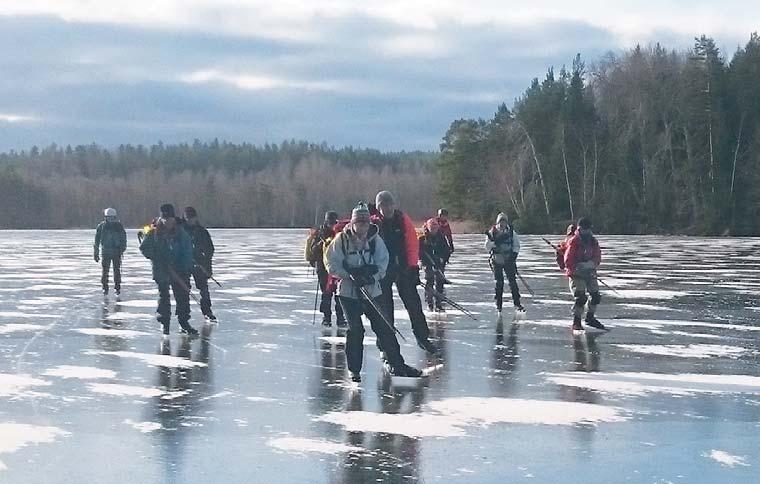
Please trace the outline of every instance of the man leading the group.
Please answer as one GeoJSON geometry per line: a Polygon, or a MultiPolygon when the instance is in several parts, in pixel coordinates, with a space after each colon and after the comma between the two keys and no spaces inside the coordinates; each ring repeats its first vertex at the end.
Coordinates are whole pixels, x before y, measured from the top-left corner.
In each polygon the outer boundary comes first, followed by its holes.
{"type": "Polygon", "coordinates": [[[381,191],[377,194],[375,202],[379,215],[376,219],[383,240],[388,250],[389,260],[388,268],[385,278],[381,281],[383,304],[392,322],[394,310],[392,285],[395,283],[400,297],[409,315],[413,332],[419,346],[430,354],[437,354],[437,349],[429,339],[429,331],[417,288],[420,283],[419,272],[419,242],[415,228],[410,218],[403,212],[397,209],[395,199],[389,191],[381,191]]]}

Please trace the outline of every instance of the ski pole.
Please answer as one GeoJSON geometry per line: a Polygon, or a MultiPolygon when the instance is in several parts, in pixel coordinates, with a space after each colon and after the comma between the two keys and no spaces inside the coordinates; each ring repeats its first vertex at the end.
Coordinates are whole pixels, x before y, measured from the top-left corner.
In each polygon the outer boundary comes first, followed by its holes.
{"type": "Polygon", "coordinates": [[[535,294],[531,287],[529,286],[527,282],[519,272],[515,271],[516,275],[518,276],[520,280],[526,288],[533,298],[534,296],[535,298],[535,294]]]}
{"type": "Polygon", "coordinates": [[[546,237],[541,236],[541,239],[554,249],[556,251],[558,251],[559,250],[557,246],[545,238],[546,237]]]}
{"type": "Polygon", "coordinates": [[[349,274],[351,281],[358,287],[361,294],[364,298],[370,305],[373,309],[381,318],[384,322],[390,329],[401,337],[403,341],[407,341],[401,332],[393,325],[389,322],[385,315],[375,303],[364,287],[358,284],[355,277],[351,274],[349,274]]]}
{"type": "Polygon", "coordinates": [[[199,267],[204,274],[205,275],[214,282],[221,288],[222,286],[205,268],[194,259],[194,262],[197,267],[199,267]]]}
{"type": "Polygon", "coordinates": [[[433,288],[428,288],[420,282],[420,286],[424,287],[426,291],[428,291],[434,295],[438,297],[451,306],[458,310],[462,312],[469,317],[476,321],[479,321],[472,313],[465,308],[459,304],[450,299],[449,297],[433,288]]]}
{"type": "Polygon", "coordinates": [[[603,285],[607,288],[609,289],[619,296],[622,296],[619,292],[607,284],[602,278],[597,275],[597,280],[603,285]]]}
{"type": "Polygon", "coordinates": [[[427,259],[436,274],[437,275],[443,279],[445,284],[452,284],[445,276],[445,275],[441,269],[437,267],[437,266],[431,256],[425,251],[421,252],[427,259]]]}
{"type": "Polygon", "coordinates": [[[200,305],[200,302],[191,291],[190,287],[187,285],[171,266],[167,266],[168,269],[172,278],[179,284],[182,289],[186,291],[189,295],[196,303],[200,305]]]}

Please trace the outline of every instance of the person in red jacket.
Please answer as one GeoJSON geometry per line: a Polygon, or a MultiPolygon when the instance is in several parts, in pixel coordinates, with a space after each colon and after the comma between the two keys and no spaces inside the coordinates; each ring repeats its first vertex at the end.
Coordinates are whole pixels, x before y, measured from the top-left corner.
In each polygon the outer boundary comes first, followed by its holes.
{"type": "Polygon", "coordinates": [[[380,235],[388,250],[390,259],[385,277],[381,282],[383,304],[391,322],[394,323],[393,286],[394,282],[400,297],[409,315],[413,332],[419,346],[430,354],[437,354],[437,349],[429,339],[429,331],[417,288],[420,283],[419,272],[419,242],[415,228],[410,218],[403,212],[396,209],[396,200],[389,191],[380,191],[376,197],[375,204],[379,215],[374,216],[373,221],[380,229],[380,235]]]}
{"type": "Polygon", "coordinates": [[[569,279],[569,286],[575,301],[573,312],[574,316],[572,330],[582,330],[581,320],[587,300],[588,306],[585,319],[586,324],[596,329],[605,330],[604,325],[596,319],[595,314],[596,308],[601,299],[597,278],[597,270],[601,262],[601,248],[591,229],[591,221],[584,217],[579,220],[576,233],[568,242],[564,257],[565,273],[569,279]],[[590,298],[586,295],[587,291],[590,298]]]}
{"type": "Polygon", "coordinates": [[[445,240],[449,248],[449,256],[446,258],[445,263],[448,263],[449,257],[454,251],[454,246],[452,232],[451,227],[448,221],[448,214],[449,216],[448,209],[442,208],[438,210],[437,222],[438,222],[439,229],[445,240]]]}
{"type": "Polygon", "coordinates": [[[567,227],[565,240],[559,243],[556,248],[556,261],[561,271],[565,271],[565,264],[564,259],[567,248],[569,242],[575,234],[577,228],[575,224],[571,224],[567,227]]]}

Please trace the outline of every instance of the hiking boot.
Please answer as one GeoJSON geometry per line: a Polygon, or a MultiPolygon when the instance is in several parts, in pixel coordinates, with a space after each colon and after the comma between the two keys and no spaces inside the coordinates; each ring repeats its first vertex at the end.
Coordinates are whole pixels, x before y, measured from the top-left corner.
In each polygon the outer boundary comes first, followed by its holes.
{"type": "Polygon", "coordinates": [[[162,327],[162,334],[168,336],[170,333],[170,328],[169,323],[161,323],[162,327]]]}
{"type": "Polygon", "coordinates": [[[205,315],[206,320],[212,323],[216,323],[217,322],[217,318],[216,317],[213,313],[210,312],[206,314],[205,315]]]}
{"type": "Polygon", "coordinates": [[[115,294],[116,296],[120,296],[121,292],[121,288],[120,287],[116,287],[115,290],[115,294]]]}
{"type": "Polygon", "coordinates": [[[444,309],[441,303],[437,303],[435,306],[435,311],[438,312],[444,312],[444,309]]]}
{"type": "Polygon", "coordinates": [[[525,308],[520,304],[518,302],[515,306],[516,311],[521,312],[525,312],[525,308]]]}
{"type": "Polygon", "coordinates": [[[433,303],[428,303],[428,310],[429,312],[433,312],[434,311],[434,307],[433,303]]]}
{"type": "Polygon", "coordinates": [[[391,367],[390,372],[392,376],[405,377],[418,378],[422,376],[422,372],[419,370],[406,364],[402,364],[397,366],[391,367]]]}
{"type": "Polygon", "coordinates": [[[331,318],[327,316],[324,316],[321,324],[324,326],[329,327],[332,325],[331,318]]]}
{"type": "Polygon", "coordinates": [[[572,327],[573,332],[574,331],[583,331],[584,328],[583,328],[581,324],[581,320],[580,316],[575,316],[574,319],[572,327]]]}
{"type": "Polygon", "coordinates": [[[343,328],[348,326],[348,324],[346,320],[344,319],[338,319],[337,321],[337,325],[339,328],[343,328]]]}
{"type": "Polygon", "coordinates": [[[593,328],[601,330],[606,330],[606,328],[601,322],[597,320],[593,314],[587,314],[585,321],[587,325],[593,328]]]}
{"type": "Polygon", "coordinates": [[[361,382],[361,376],[359,372],[352,372],[354,371],[350,372],[350,377],[352,382],[356,382],[357,383],[361,382]]]}
{"type": "Polygon", "coordinates": [[[417,343],[420,348],[424,350],[429,354],[431,355],[435,355],[439,352],[438,351],[437,347],[428,339],[424,340],[418,340],[417,343]]]}
{"type": "Polygon", "coordinates": [[[104,287],[102,290],[103,295],[108,295],[109,292],[109,288],[108,287],[104,287]]]}

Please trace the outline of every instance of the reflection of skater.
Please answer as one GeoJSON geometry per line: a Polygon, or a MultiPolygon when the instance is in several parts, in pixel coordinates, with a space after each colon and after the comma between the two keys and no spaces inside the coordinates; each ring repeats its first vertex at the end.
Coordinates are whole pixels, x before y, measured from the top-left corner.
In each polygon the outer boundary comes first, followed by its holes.
{"type": "Polygon", "coordinates": [[[122,256],[126,249],[127,239],[125,230],[118,218],[116,210],[112,208],[107,208],[104,212],[105,219],[97,226],[94,247],[94,258],[95,262],[101,262],[102,269],[101,282],[103,294],[108,294],[109,290],[109,269],[111,265],[113,266],[114,288],[116,295],[119,295],[121,290],[121,268],[122,256]]]}
{"type": "Polygon", "coordinates": [[[445,264],[450,255],[450,248],[438,224],[437,219],[431,218],[425,223],[423,235],[420,236],[420,246],[421,262],[425,271],[425,294],[426,300],[429,310],[443,311],[441,296],[444,290],[445,277],[444,272],[445,264]]]}
{"type": "Polygon", "coordinates": [[[380,230],[380,235],[388,248],[389,260],[387,273],[382,281],[382,301],[391,322],[394,323],[393,283],[395,283],[398,294],[408,313],[410,319],[413,332],[419,346],[430,354],[435,354],[437,350],[429,338],[429,331],[419,295],[416,288],[419,283],[419,242],[415,228],[408,215],[396,208],[396,202],[392,194],[387,191],[381,191],[376,196],[376,206],[379,213],[376,220],[380,230]]]}
{"type": "Polygon", "coordinates": [[[185,217],[183,227],[187,232],[191,239],[193,247],[193,265],[192,274],[195,285],[200,295],[200,308],[202,313],[209,321],[214,322],[217,320],[211,309],[211,302],[209,290],[209,280],[213,275],[212,261],[215,249],[212,239],[207,229],[199,223],[197,213],[194,207],[186,207],[184,210],[185,217]]]}
{"type": "Polygon", "coordinates": [[[573,308],[573,330],[582,330],[581,320],[586,303],[588,300],[588,308],[586,312],[585,322],[590,326],[602,330],[606,329],[603,324],[596,319],[595,314],[596,308],[601,299],[597,278],[597,270],[601,262],[601,250],[597,240],[592,233],[590,220],[582,217],[578,222],[578,227],[576,233],[568,242],[564,257],[566,275],[569,279],[569,285],[575,301],[573,308]],[[590,297],[586,295],[587,291],[590,297]]]}
{"type": "Polygon", "coordinates": [[[326,211],[323,225],[317,229],[312,229],[306,242],[305,253],[305,259],[316,270],[321,296],[320,311],[323,315],[322,325],[331,327],[332,321],[332,301],[334,296],[337,326],[343,327],[347,325],[338,297],[335,293],[337,282],[334,277],[329,275],[324,262],[324,250],[335,236],[335,227],[337,226],[339,217],[336,211],[326,211]]]}
{"type": "Polygon", "coordinates": [[[359,203],[352,213],[351,222],[339,233],[328,247],[325,254],[325,260],[328,272],[339,278],[338,292],[349,327],[346,334],[346,354],[348,366],[353,381],[361,381],[360,373],[363,361],[363,351],[364,329],[361,316],[366,315],[377,338],[379,347],[383,349],[393,375],[419,377],[422,372],[405,364],[395,335],[388,322],[381,313],[383,306],[380,300],[381,290],[379,282],[385,274],[388,263],[388,252],[383,241],[378,235],[378,227],[370,223],[369,209],[365,204],[359,203]]]}
{"type": "Polygon", "coordinates": [[[505,387],[511,386],[515,381],[514,373],[516,371],[519,360],[517,329],[518,325],[514,322],[510,324],[508,336],[505,343],[504,324],[500,317],[496,326],[496,335],[491,357],[491,367],[495,373],[493,380],[505,387]]]}
{"type": "Polygon", "coordinates": [[[198,331],[189,324],[190,317],[189,290],[189,277],[193,267],[193,252],[191,239],[185,230],[177,224],[173,204],[163,204],[160,209],[161,216],[144,237],[140,246],[140,250],[146,258],[151,260],[153,278],[158,287],[159,295],[159,301],[157,311],[157,318],[163,328],[163,334],[168,335],[169,331],[171,315],[171,304],[169,290],[171,288],[176,304],[176,314],[182,331],[190,335],[197,335],[198,331]]]}
{"type": "Polygon", "coordinates": [[[506,274],[515,308],[519,311],[524,311],[518,286],[516,279],[517,271],[516,261],[520,250],[520,244],[518,235],[509,223],[507,216],[503,213],[499,213],[496,220],[496,224],[489,229],[486,233],[487,238],[485,247],[490,253],[489,262],[491,266],[496,283],[495,288],[495,299],[497,311],[501,314],[503,301],[504,275],[506,274]]]}

